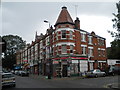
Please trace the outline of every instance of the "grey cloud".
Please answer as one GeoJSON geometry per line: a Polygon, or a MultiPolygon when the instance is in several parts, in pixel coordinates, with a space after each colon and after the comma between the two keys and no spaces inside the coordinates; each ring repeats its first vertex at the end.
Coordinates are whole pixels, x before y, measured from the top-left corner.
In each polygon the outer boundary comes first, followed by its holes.
{"type": "Polygon", "coordinates": [[[2,20],[3,26],[3,34],[10,34],[8,33],[16,34],[21,36],[28,41],[32,41],[34,38],[35,33],[36,29],[38,29],[40,30],[39,33],[41,32],[45,32],[43,31],[49,27],[45,24],[43,24],[44,22],[42,21],[47,20],[49,20],[52,25],[54,25],[56,21],[61,10],[62,5],[63,6],[67,6],[70,13],[74,21],[75,17],[75,6],[73,5],[78,5],[78,7],[77,11],[79,15],[97,15],[101,16],[112,17],[112,13],[115,12],[116,8],[115,6],[115,2],[105,2],[101,3],[95,2],[81,2],[75,3],[69,2],[65,3],[59,2],[54,3],[50,2],[49,3],[37,2],[6,2],[2,3],[3,12],[2,14],[3,18],[2,16],[3,22],[2,20]],[[46,27],[46,28],[43,26],[41,25],[45,25],[46,27]],[[44,29],[44,30],[41,29],[45,28],[44,29]],[[35,28],[38,27],[40,28],[35,28]],[[9,26],[8,24],[9,22],[9,26]]]}

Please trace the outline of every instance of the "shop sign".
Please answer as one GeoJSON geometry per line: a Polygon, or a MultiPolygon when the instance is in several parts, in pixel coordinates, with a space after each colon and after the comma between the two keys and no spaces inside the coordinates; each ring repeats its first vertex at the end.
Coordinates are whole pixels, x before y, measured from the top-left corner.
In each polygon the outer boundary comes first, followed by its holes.
{"type": "Polygon", "coordinates": [[[78,60],[72,60],[72,63],[78,63],[78,60]]]}
{"type": "Polygon", "coordinates": [[[62,61],[62,64],[67,64],[67,61],[62,61]]]}
{"type": "Polygon", "coordinates": [[[70,57],[73,59],[78,59],[85,60],[89,58],[81,57],[70,57]]]}
{"type": "Polygon", "coordinates": [[[53,61],[53,64],[59,64],[59,62],[57,61],[53,61]]]}

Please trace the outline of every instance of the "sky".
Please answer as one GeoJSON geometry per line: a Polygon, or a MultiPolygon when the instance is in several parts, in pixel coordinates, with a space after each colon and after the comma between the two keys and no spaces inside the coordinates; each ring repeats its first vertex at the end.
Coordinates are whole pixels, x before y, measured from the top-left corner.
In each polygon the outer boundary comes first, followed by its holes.
{"type": "MultiPolygon", "coordinates": [[[[44,2],[40,2],[32,0],[27,0],[22,1],[22,0],[18,2],[14,2],[14,0],[5,0],[1,5],[0,23],[0,27],[1,29],[0,33],[2,36],[11,34],[13,35],[17,35],[21,37],[28,43],[30,43],[35,40],[35,36],[36,30],[39,36],[41,32],[42,33],[45,34],[47,29],[49,28],[49,24],[44,22],[44,20],[48,20],[52,26],[54,26],[62,7],[62,6],[66,6],[73,20],[75,20],[78,16],[80,20],[80,28],[86,31],[91,32],[93,31],[98,35],[102,37],[106,38],[106,46],[109,47],[110,47],[110,42],[114,40],[111,36],[107,31],[109,30],[113,31],[114,30],[112,26],[113,24],[112,19],[115,17],[111,14],[113,13],[117,13],[116,4],[118,1],[119,0],[115,0],[110,2],[110,0],[105,2],[97,2],[93,1],[89,2],[85,0],[85,2],[81,1],[74,2],[70,0],[72,2],[61,2],[58,0],[60,2],[48,2],[45,0],[44,2]],[[75,8],[76,5],[76,10],[75,8]]],[[[64,1],[66,0],[62,0],[64,1]]]]}

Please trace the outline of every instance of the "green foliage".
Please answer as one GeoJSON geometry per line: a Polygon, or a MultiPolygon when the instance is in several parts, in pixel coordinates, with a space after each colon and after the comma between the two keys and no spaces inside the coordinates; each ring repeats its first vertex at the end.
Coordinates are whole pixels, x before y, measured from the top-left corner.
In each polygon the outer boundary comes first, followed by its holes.
{"type": "Polygon", "coordinates": [[[15,57],[16,50],[19,50],[24,48],[26,44],[26,42],[22,40],[22,38],[16,35],[17,36],[11,35],[5,35],[7,36],[3,36],[3,39],[6,41],[7,45],[6,52],[5,50],[4,57],[2,62],[3,64],[3,68],[8,68],[12,69],[14,64],[16,64],[16,55],[15,57]]]}
{"type": "Polygon", "coordinates": [[[108,31],[108,33],[110,33],[112,37],[115,37],[116,39],[120,39],[120,0],[117,4],[116,2],[116,5],[118,13],[117,14],[113,13],[113,16],[116,18],[112,19],[112,20],[114,24],[113,23],[113,28],[117,31],[108,31]]]}
{"type": "Polygon", "coordinates": [[[120,40],[118,39],[117,39],[112,42],[111,43],[111,47],[108,49],[107,50],[108,58],[111,59],[120,59],[120,40]]]}
{"type": "Polygon", "coordinates": [[[118,9],[118,14],[114,14],[113,12],[113,14],[115,18],[111,20],[114,22],[113,27],[116,31],[117,32],[113,31],[108,31],[108,33],[110,33],[112,37],[115,37],[115,40],[111,42],[111,47],[107,49],[107,57],[110,59],[120,59],[120,0],[117,4],[116,2],[117,11],[118,9]]]}

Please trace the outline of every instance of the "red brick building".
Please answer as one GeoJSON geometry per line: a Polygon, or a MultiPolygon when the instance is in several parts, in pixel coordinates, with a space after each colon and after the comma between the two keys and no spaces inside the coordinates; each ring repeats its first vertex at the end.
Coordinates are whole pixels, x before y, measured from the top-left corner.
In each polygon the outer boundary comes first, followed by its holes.
{"type": "MultiPolygon", "coordinates": [[[[46,33],[44,36],[43,34],[39,35],[36,34],[36,38],[34,42],[26,49],[28,51],[27,58],[28,61],[27,62],[30,67],[31,72],[41,74],[46,75],[49,73],[50,73],[54,76],[61,76],[65,77],[68,76],[77,75],[81,72],[87,71],[90,70],[97,68],[103,69],[105,68],[107,64],[106,62],[107,58],[106,53],[106,39],[95,34],[95,32],[92,32],[90,33],[80,28],[80,21],[77,17],[75,21],[73,21],[67,9],[67,7],[62,7],[62,9],[56,22],[54,26],[55,27],[53,30],[52,25],[49,29],[48,28],[46,33]]],[[[26,58],[26,53],[25,56],[26,58]]]]}

